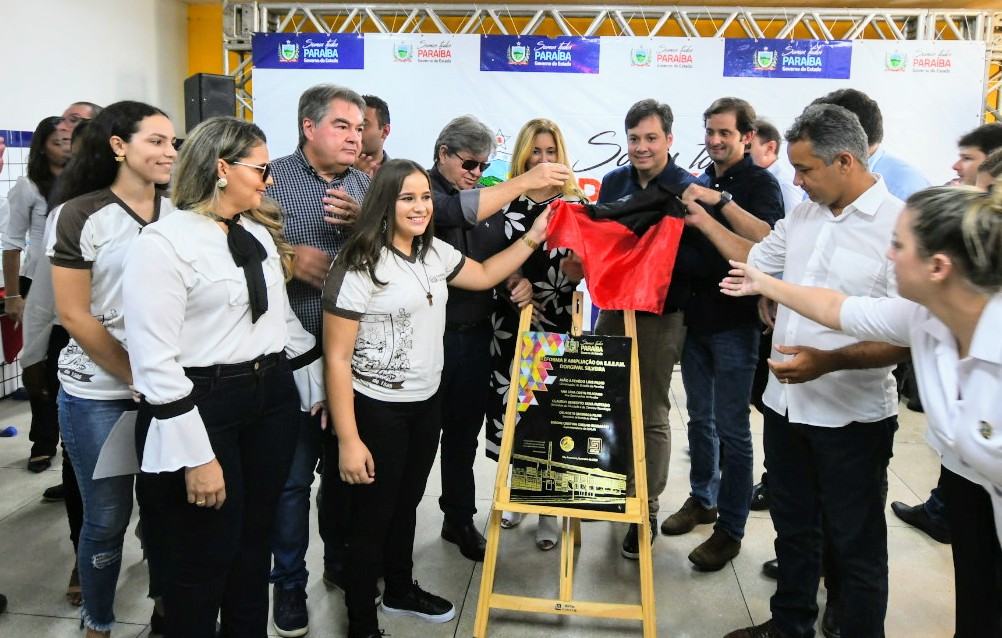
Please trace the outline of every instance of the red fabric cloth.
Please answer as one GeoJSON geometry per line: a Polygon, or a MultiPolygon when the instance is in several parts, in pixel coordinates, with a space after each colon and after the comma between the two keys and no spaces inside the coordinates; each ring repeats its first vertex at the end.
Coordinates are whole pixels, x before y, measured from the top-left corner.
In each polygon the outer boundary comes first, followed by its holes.
{"type": "MultiPolygon", "coordinates": [[[[5,363],[12,363],[21,350],[23,341],[22,330],[21,324],[15,323],[13,319],[5,314],[0,317],[0,341],[2,341],[3,358],[5,363]]],[[[0,298],[4,298],[6,293],[4,288],[0,288],[0,298]]]]}
{"type": "Polygon", "coordinates": [[[683,219],[666,216],[639,237],[617,221],[592,219],[585,211],[585,206],[558,200],[552,204],[552,215],[548,223],[547,244],[550,249],[561,247],[569,248],[579,255],[582,261],[589,292],[595,305],[608,310],[641,310],[660,314],[663,309],[684,225],[683,219]]]}

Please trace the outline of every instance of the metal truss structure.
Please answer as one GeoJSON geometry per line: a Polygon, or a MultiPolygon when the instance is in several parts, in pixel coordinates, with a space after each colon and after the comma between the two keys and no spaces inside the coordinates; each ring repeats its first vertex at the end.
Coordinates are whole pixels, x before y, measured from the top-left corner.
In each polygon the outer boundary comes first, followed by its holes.
{"type": "Polygon", "coordinates": [[[248,117],[253,108],[250,95],[251,35],[258,32],[510,34],[558,36],[676,36],[696,38],[719,38],[723,37],[766,38],[925,40],[965,40],[986,42],[989,55],[986,63],[985,118],[1001,120],[999,93],[1002,88],[1002,14],[980,10],[948,9],[807,9],[785,8],[575,5],[440,4],[407,5],[400,3],[360,3],[224,2],[224,73],[235,77],[238,107],[248,117]]]}

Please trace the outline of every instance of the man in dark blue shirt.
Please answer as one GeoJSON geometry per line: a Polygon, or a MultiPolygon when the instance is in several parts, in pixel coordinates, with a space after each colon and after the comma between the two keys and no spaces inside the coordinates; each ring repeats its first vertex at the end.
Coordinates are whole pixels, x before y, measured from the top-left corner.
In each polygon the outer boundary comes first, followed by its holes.
{"type": "MultiPolygon", "coordinates": [[[[682,356],[682,375],[687,397],[688,431],[691,458],[690,495],[679,511],[665,519],[661,531],[668,535],[686,534],[699,524],[716,523],[712,536],[689,554],[689,560],[701,570],[717,571],[739,553],[749,510],[752,486],[753,454],[750,427],[750,394],[758,357],[760,328],[755,298],[736,299],[719,294],[718,283],[730,269],[728,263],[708,242],[711,266],[694,278],[686,316],[687,334],[682,356]]],[[[784,214],[781,188],[770,172],[756,165],[745,149],[754,136],[755,111],[745,100],[721,97],[704,112],[706,150],[712,162],[702,177],[703,185],[691,185],[683,195],[684,202],[696,201],[709,208],[720,223],[742,236],[761,240],[784,214]]]]}
{"type": "MultiPolygon", "coordinates": [[[[672,369],[679,360],[684,339],[683,310],[690,294],[689,284],[692,274],[699,270],[702,259],[698,232],[686,228],[681,239],[663,313],[636,312],[636,317],[647,476],[648,500],[652,544],[656,535],[659,498],[666,485],[670,452],[669,391],[672,369]]],[[[603,178],[598,201],[604,203],[641,191],[658,182],[680,192],[697,180],[671,160],[669,151],[673,138],[672,131],[673,115],[669,106],[651,98],[636,103],[629,110],[625,119],[630,164],[610,172],[603,178]]],[[[625,331],[622,311],[602,310],[595,327],[596,334],[624,335],[625,331]]],[[[625,558],[639,558],[639,525],[632,524],[623,542],[622,553],[625,558]]],[[[636,494],[631,466],[628,476],[628,493],[636,494]]]]}

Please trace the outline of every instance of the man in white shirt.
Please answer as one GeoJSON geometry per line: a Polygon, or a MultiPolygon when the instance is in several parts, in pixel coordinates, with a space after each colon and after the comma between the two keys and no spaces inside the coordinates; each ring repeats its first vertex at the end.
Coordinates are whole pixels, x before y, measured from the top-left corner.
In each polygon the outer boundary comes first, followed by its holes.
{"type": "MultiPolygon", "coordinates": [[[[778,588],[771,600],[772,619],[763,624],[729,633],[727,638],[796,638],[813,636],[818,609],[816,595],[820,577],[821,519],[827,519],[841,586],[841,635],[866,638],[882,636],[887,600],[887,547],[881,478],[890,457],[897,412],[897,395],[890,364],[874,369],[883,344],[860,343],[840,332],[827,329],[781,307],[775,323],[774,345],[799,344],[843,353],[847,364],[812,381],[790,385],[785,373],[774,370],[764,397],[766,407],[764,441],[779,564],[778,588]]],[[[690,207],[688,222],[703,231],[721,253],[800,284],[832,288],[848,294],[881,297],[895,293],[892,269],[885,255],[902,202],[889,193],[882,179],[867,170],[868,150],[865,133],[854,114],[836,105],[809,106],[786,134],[789,158],[796,172],[795,182],[811,197],[778,223],[771,234],[756,245],[724,228],[700,208],[690,207]]]]}

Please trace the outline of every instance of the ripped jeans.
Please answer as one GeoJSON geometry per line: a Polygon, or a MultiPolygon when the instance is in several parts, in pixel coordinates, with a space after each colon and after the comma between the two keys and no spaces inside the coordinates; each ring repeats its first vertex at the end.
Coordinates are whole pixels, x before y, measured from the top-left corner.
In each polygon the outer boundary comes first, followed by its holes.
{"type": "Polygon", "coordinates": [[[137,409],[132,399],[114,400],[95,400],[73,396],[60,389],[58,396],[60,433],[75,470],[83,503],[84,515],[78,550],[78,564],[84,602],[81,613],[85,626],[96,631],[110,631],[115,621],[113,608],[121,561],[124,536],[132,513],[134,476],[130,475],[94,480],[92,476],[102,447],[113,427],[124,411],[137,409]]]}

